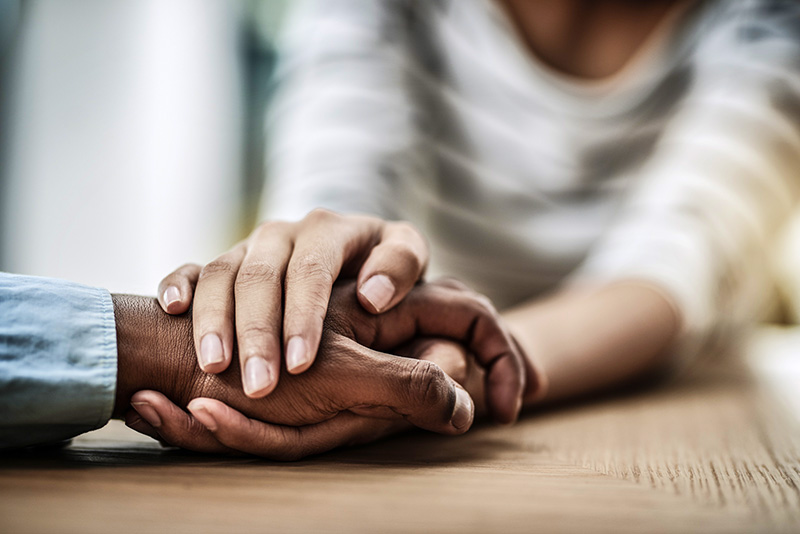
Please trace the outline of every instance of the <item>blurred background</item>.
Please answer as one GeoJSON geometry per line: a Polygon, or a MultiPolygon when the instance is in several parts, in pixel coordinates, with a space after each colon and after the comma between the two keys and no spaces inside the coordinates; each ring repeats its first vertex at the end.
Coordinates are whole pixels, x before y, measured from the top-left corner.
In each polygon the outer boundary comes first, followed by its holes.
{"type": "Polygon", "coordinates": [[[272,43],[288,2],[280,0],[254,2],[230,0],[32,0],[0,0],[0,229],[0,270],[65,278],[122,292],[153,294],[161,277],[185,261],[207,262],[249,233],[257,217],[256,208],[263,178],[263,110],[269,95],[269,76],[275,61],[272,43]]]}
{"type": "MultiPolygon", "coordinates": [[[[122,292],[154,294],[160,278],[184,261],[207,262],[246,235],[258,220],[257,208],[263,181],[264,111],[271,93],[270,76],[275,63],[274,47],[289,0],[25,0],[0,0],[0,270],[65,278],[122,292]]],[[[797,322],[800,308],[800,218],[795,217],[775,255],[775,271],[786,297],[787,318],[797,322]]]]}

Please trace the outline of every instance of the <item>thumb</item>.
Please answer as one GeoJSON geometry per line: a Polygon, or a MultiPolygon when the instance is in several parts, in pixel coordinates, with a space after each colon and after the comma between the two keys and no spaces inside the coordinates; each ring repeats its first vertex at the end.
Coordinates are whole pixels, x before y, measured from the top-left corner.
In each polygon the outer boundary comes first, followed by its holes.
{"type": "Polygon", "coordinates": [[[429,253],[427,243],[420,233],[409,223],[387,223],[381,235],[381,241],[371,251],[359,273],[358,280],[358,298],[363,307],[371,313],[381,313],[393,307],[402,300],[421,278],[427,266],[429,253]]]}
{"type": "Polygon", "coordinates": [[[367,405],[387,407],[417,427],[439,433],[454,435],[466,432],[472,424],[474,416],[474,403],[468,392],[449,376],[434,362],[385,354],[364,347],[349,339],[341,339],[342,344],[350,345],[348,350],[362,354],[361,365],[345,374],[346,378],[341,382],[348,397],[344,401],[346,409],[367,405]]]}

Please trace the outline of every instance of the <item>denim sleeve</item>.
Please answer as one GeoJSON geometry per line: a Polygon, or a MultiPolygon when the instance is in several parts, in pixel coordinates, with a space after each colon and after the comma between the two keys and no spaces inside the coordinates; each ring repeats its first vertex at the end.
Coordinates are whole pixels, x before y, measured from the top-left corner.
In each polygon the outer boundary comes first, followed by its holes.
{"type": "Polygon", "coordinates": [[[59,280],[0,273],[0,448],[17,447],[60,441],[104,425],[110,419],[115,397],[117,361],[116,332],[112,300],[108,291],[59,280]]]}

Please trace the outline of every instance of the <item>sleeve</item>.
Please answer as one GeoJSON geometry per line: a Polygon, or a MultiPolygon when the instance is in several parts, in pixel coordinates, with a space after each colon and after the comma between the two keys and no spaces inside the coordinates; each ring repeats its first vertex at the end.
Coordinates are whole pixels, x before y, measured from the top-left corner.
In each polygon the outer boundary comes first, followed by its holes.
{"type": "Polygon", "coordinates": [[[694,53],[694,80],[682,105],[669,123],[652,159],[645,166],[640,182],[624,206],[617,222],[584,264],[575,278],[599,280],[638,279],[651,282],[668,294],[683,318],[683,331],[677,344],[678,362],[688,363],[701,348],[708,349],[710,342],[736,332],[762,315],[774,293],[768,274],[768,258],[774,236],[795,205],[800,177],[800,4],[795,2],[732,2],[700,32],[704,35],[694,53]]]}
{"type": "Polygon", "coordinates": [[[411,3],[398,0],[376,2],[372,0],[308,0],[297,5],[291,15],[279,50],[281,59],[276,73],[277,89],[267,120],[267,181],[261,207],[262,218],[297,220],[318,206],[341,212],[367,213],[387,218],[396,218],[394,185],[418,166],[416,146],[419,142],[416,130],[417,113],[409,81],[410,52],[407,21],[411,3]]]}
{"type": "Polygon", "coordinates": [[[60,441],[104,425],[111,416],[115,397],[117,362],[116,331],[112,300],[107,291],[58,280],[0,273],[0,448],[19,447],[60,441]]]}

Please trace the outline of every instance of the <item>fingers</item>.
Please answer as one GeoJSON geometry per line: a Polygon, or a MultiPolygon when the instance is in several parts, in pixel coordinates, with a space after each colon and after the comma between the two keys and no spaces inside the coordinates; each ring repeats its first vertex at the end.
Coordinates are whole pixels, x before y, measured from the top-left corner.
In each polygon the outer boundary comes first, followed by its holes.
{"type": "Polygon", "coordinates": [[[195,265],[184,266],[165,278],[159,289],[161,306],[171,313],[185,313],[194,297],[193,319],[195,344],[200,366],[205,372],[218,373],[228,368],[232,357],[234,334],[237,339],[245,394],[252,398],[264,397],[274,389],[279,379],[281,347],[285,356],[288,373],[300,374],[312,365],[318,350],[333,284],[344,268],[351,275],[361,266],[359,300],[370,312],[377,313],[395,306],[411,289],[425,270],[428,259],[427,244],[420,234],[408,223],[386,223],[377,218],[364,216],[343,216],[324,210],[314,210],[298,223],[271,222],[260,225],[247,241],[200,269],[195,265]]]}
{"type": "Polygon", "coordinates": [[[397,430],[403,426],[401,422],[367,418],[344,412],[325,422],[299,427],[275,425],[247,418],[241,413],[214,399],[198,398],[190,402],[188,408],[198,421],[202,422],[219,443],[229,448],[275,460],[289,461],[324,452],[342,446],[371,441],[397,430]]]}
{"type": "Polygon", "coordinates": [[[195,292],[193,311],[194,340],[200,367],[207,373],[218,373],[227,368],[231,361],[233,349],[234,321],[234,290],[236,277],[245,253],[245,247],[240,245],[205,266],[200,273],[195,292]]]}
{"type": "Polygon", "coordinates": [[[299,235],[286,275],[284,329],[284,339],[287,370],[291,373],[298,374],[308,369],[314,361],[322,334],[323,323],[326,315],[333,284],[340,272],[344,261],[343,238],[327,229],[323,232],[299,235]]]}
{"type": "Polygon", "coordinates": [[[393,307],[404,298],[422,276],[427,266],[429,255],[427,243],[420,233],[409,223],[388,223],[384,226],[380,243],[373,248],[359,273],[358,280],[358,299],[364,308],[373,313],[381,313],[393,307]]]}
{"type": "MultiPolygon", "coordinates": [[[[359,354],[360,366],[348,370],[339,380],[338,386],[341,392],[339,409],[348,409],[358,406],[387,406],[417,427],[440,433],[454,435],[466,432],[472,424],[474,413],[474,404],[469,394],[437,365],[433,362],[401,357],[382,353],[366,348],[351,340],[342,337],[338,339],[339,348],[359,354]]],[[[435,350],[435,344],[428,350],[435,350]]]]}
{"type": "Polygon", "coordinates": [[[520,410],[525,383],[525,357],[510,335],[502,325],[500,318],[490,301],[483,296],[448,285],[438,285],[434,282],[420,287],[408,295],[402,306],[378,316],[378,333],[373,342],[376,348],[391,347],[417,336],[428,336],[445,337],[462,342],[486,371],[487,405],[494,419],[502,423],[510,423],[516,420],[520,410]]]}
{"type": "Polygon", "coordinates": [[[160,282],[158,289],[158,301],[164,311],[174,315],[185,313],[189,308],[191,304],[195,288],[201,271],[201,266],[194,264],[185,264],[171,273],[160,282]]]}
{"type": "Polygon", "coordinates": [[[250,398],[260,398],[271,392],[278,383],[281,361],[281,339],[283,284],[284,273],[293,249],[293,245],[285,224],[272,223],[260,226],[254,233],[235,279],[235,310],[237,339],[244,391],[250,398]]]}
{"type": "Polygon", "coordinates": [[[131,399],[131,405],[138,415],[145,421],[146,425],[133,421],[136,430],[142,429],[143,433],[151,429],[155,431],[157,435],[148,434],[171,445],[199,452],[214,453],[233,452],[229,448],[219,443],[205,427],[193,417],[182,410],[160,392],[146,390],[135,393],[131,399]]]}
{"type": "Polygon", "coordinates": [[[283,333],[287,370],[294,374],[302,373],[311,366],[316,356],[322,334],[323,323],[327,313],[332,287],[344,267],[354,262],[360,264],[378,239],[385,223],[376,218],[363,216],[342,216],[326,210],[314,210],[302,221],[287,270],[285,281],[285,308],[283,326],[283,333]]]}
{"type": "Polygon", "coordinates": [[[360,265],[358,298],[365,308],[375,314],[395,306],[409,292],[425,270],[428,260],[428,247],[423,237],[409,223],[386,223],[376,218],[356,216],[345,217],[325,210],[315,210],[306,217],[298,234],[286,274],[284,324],[284,344],[288,371],[294,374],[302,373],[312,365],[318,349],[333,284],[345,266],[360,265]]]}

